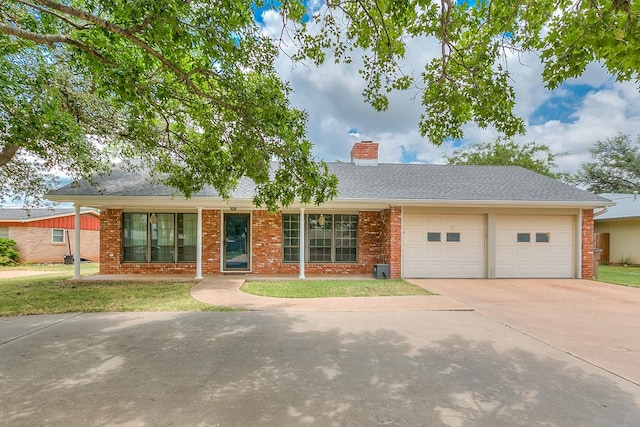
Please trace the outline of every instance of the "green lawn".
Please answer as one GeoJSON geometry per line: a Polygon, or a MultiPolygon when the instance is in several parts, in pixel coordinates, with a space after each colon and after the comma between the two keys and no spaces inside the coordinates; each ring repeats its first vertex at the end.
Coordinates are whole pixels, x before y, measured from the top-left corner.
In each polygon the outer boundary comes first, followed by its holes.
{"type": "Polygon", "coordinates": [[[242,291],[252,294],[263,296],[287,298],[311,298],[334,297],[358,297],[381,296],[428,295],[434,294],[420,287],[400,279],[394,280],[379,280],[371,279],[369,280],[293,280],[271,281],[248,281],[241,287],[242,291]]]}
{"type": "Polygon", "coordinates": [[[598,281],[615,284],[636,287],[640,287],[640,266],[627,266],[629,267],[620,266],[600,265],[598,269],[599,274],[598,281]]]}
{"type": "MultiPolygon", "coordinates": [[[[73,266],[57,266],[38,266],[37,269],[56,272],[51,274],[0,280],[0,316],[78,312],[166,311],[237,311],[237,309],[214,306],[194,300],[189,294],[189,290],[193,283],[171,283],[167,282],[155,283],[107,282],[70,282],[65,279],[73,278],[73,266]]],[[[83,265],[81,270],[83,274],[96,273],[99,264],[83,265]]]]}

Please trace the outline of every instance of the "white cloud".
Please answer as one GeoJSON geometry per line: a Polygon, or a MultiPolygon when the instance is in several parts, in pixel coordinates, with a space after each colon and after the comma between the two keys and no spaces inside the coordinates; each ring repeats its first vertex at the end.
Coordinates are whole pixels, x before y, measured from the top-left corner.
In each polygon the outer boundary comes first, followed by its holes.
{"type": "MultiPolygon", "coordinates": [[[[441,163],[442,156],[455,150],[450,143],[438,148],[419,135],[418,124],[424,110],[418,89],[390,94],[389,111],[377,112],[365,102],[361,94],[366,84],[358,72],[360,64],[357,53],[353,53],[354,64],[334,64],[330,58],[320,67],[293,63],[285,54],[280,57],[277,66],[283,78],[289,81],[294,91],[291,97],[292,105],[309,113],[308,136],[315,146],[314,153],[317,157],[330,161],[336,160],[347,161],[352,144],[358,140],[374,140],[380,143],[380,160],[384,162],[399,162],[403,160],[403,150],[412,153],[420,162],[441,163]]],[[[554,119],[539,124],[535,121],[527,125],[527,134],[514,139],[518,142],[536,141],[549,145],[554,152],[569,152],[567,156],[558,159],[559,170],[574,172],[588,157],[588,149],[599,139],[610,137],[619,132],[627,133],[634,137],[640,133],[640,96],[634,83],[616,83],[599,64],[591,64],[580,78],[570,79],[567,83],[574,85],[588,85],[594,88],[577,104],[573,103],[572,123],[564,123],[554,119]]],[[[505,61],[511,74],[516,95],[516,113],[526,120],[552,97],[562,100],[563,95],[572,95],[564,87],[552,92],[546,89],[541,78],[542,66],[536,54],[514,55],[505,61]]],[[[403,69],[418,76],[427,62],[439,54],[439,45],[432,39],[409,40],[403,69]]],[[[464,126],[465,133],[464,144],[486,142],[499,136],[494,129],[480,129],[474,123],[464,126]]],[[[264,15],[265,33],[280,36],[282,20],[274,11],[264,15]]],[[[283,48],[293,50],[293,43],[286,42],[283,48]]]]}

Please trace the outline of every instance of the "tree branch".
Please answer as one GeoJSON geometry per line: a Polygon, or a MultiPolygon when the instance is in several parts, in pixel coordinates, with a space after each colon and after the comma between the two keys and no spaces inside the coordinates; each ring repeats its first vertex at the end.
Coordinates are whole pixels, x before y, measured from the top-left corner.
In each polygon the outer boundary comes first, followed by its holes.
{"type": "Polygon", "coordinates": [[[0,153],[0,167],[1,167],[9,163],[15,156],[20,147],[10,144],[6,144],[0,153]]]}
{"type": "Polygon", "coordinates": [[[58,34],[40,34],[24,30],[17,27],[0,23],[0,33],[14,36],[23,39],[29,40],[40,44],[44,44],[53,47],[57,43],[62,43],[74,46],[84,51],[89,54],[98,58],[105,63],[113,65],[113,63],[107,59],[97,50],[83,43],[73,39],[66,35],[58,34]]]}

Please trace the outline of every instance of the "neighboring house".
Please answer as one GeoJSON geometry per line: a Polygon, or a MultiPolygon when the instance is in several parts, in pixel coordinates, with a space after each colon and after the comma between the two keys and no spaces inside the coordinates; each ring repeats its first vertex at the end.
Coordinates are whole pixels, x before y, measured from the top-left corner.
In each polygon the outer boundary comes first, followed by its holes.
{"type": "Polygon", "coordinates": [[[609,193],[601,195],[616,203],[616,205],[608,208],[607,211],[595,217],[595,229],[597,236],[597,246],[602,249],[601,262],[640,264],[640,195],[629,194],[609,193]]]}
{"type": "Polygon", "coordinates": [[[86,183],[54,190],[47,198],[101,209],[101,274],[148,273],[214,273],[304,274],[372,274],[375,265],[383,272],[388,266],[391,277],[477,278],[546,277],[593,277],[593,209],[613,204],[609,200],[519,167],[487,166],[460,166],[378,163],[378,143],[363,141],[355,144],[351,152],[351,163],[330,163],[329,168],[339,178],[338,197],[320,206],[295,204],[274,215],[252,205],[253,182],[243,179],[228,201],[222,200],[213,189],[206,189],[189,199],[174,196],[171,188],[150,183],[147,177],[119,171],[100,179],[99,189],[86,183]]]}
{"type": "MultiPolygon", "coordinates": [[[[13,208],[1,208],[0,213],[0,236],[14,240],[17,244],[17,249],[20,254],[19,262],[48,263],[60,263],[64,261],[64,257],[70,254],[70,245],[73,246],[75,236],[74,221],[74,209],[32,209],[28,210],[13,208]]],[[[100,248],[100,214],[92,210],[82,212],[80,225],[81,241],[81,258],[90,260],[98,261],[100,248]]]]}

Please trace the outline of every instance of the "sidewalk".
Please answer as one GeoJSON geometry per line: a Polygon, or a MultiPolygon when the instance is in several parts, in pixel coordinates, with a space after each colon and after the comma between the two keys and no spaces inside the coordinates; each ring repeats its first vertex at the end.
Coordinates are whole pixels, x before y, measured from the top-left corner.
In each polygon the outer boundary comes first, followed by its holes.
{"type": "Polygon", "coordinates": [[[208,276],[191,288],[191,296],[197,300],[214,305],[235,307],[258,311],[318,312],[385,312],[408,311],[472,311],[473,309],[448,297],[439,295],[427,296],[422,295],[410,296],[360,297],[316,298],[278,298],[257,296],[242,292],[240,288],[245,281],[245,278],[238,278],[215,276],[208,276]]]}

